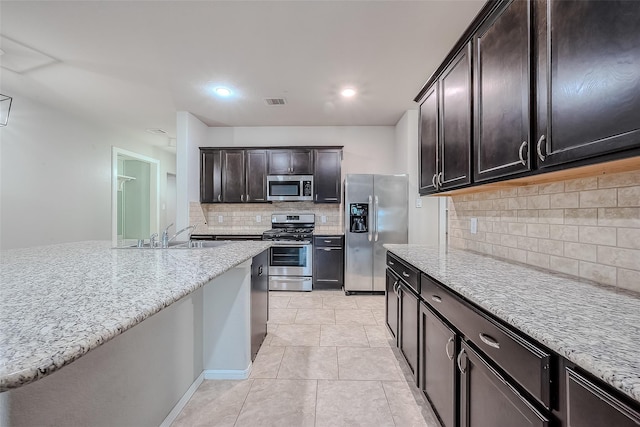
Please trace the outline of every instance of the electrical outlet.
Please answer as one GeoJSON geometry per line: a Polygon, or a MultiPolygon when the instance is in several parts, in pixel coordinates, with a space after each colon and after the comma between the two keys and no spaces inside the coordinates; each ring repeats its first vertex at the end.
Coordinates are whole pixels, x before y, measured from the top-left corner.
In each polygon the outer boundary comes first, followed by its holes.
{"type": "Polygon", "coordinates": [[[219,223],[223,223],[223,216],[221,215],[218,216],[218,221],[219,223]]]}
{"type": "Polygon", "coordinates": [[[417,199],[416,197],[415,206],[417,208],[421,208],[422,206],[422,200],[419,196],[417,199]]]}
{"type": "Polygon", "coordinates": [[[259,223],[261,222],[261,215],[256,215],[256,222],[259,223]]]}
{"type": "Polygon", "coordinates": [[[476,218],[471,218],[470,223],[470,230],[471,234],[477,234],[478,230],[478,219],[476,218]]]}
{"type": "Polygon", "coordinates": [[[321,215],[321,223],[326,223],[327,219],[328,218],[324,215],[321,215]]]}

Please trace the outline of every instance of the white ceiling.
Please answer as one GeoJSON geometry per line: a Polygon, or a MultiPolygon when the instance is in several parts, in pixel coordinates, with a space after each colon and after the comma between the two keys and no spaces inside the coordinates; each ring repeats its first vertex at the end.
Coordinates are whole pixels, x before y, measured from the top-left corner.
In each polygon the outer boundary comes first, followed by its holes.
{"type": "Polygon", "coordinates": [[[412,100],[482,6],[485,0],[459,1],[300,1],[2,1],[0,5],[0,32],[3,38],[0,77],[0,89],[4,94],[20,93],[78,114],[87,115],[140,133],[149,128],[162,128],[175,138],[175,111],[190,111],[209,126],[257,126],[394,125],[407,109],[416,108],[412,100]],[[17,73],[12,49],[17,45],[39,56],[17,73]],[[217,99],[207,91],[214,84],[229,85],[237,95],[229,99],[217,99]],[[338,91],[347,84],[357,88],[359,94],[353,99],[342,99],[338,91]],[[285,97],[288,105],[268,107],[263,98],[285,97]]]}

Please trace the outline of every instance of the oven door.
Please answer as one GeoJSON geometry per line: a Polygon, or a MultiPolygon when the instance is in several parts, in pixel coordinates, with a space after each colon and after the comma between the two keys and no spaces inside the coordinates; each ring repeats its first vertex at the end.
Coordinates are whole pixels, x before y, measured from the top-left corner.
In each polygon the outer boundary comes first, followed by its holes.
{"type": "Polygon", "coordinates": [[[270,248],[269,271],[269,276],[312,276],[312,244],[305,242],[300,242],[292,241],[284,243],[277,243],[270,248]]]}

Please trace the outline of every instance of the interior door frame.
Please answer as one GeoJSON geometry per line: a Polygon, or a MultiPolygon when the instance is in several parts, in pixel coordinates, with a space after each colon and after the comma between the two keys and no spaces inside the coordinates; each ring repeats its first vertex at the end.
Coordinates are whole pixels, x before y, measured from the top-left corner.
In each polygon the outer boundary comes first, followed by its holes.
{"type": "Polygon", "coordinates": [[[118,156],[120,155],[151,164],[152,168],[151,174],[154,174],[153,169],[155,167],[155,191],[151,188],[151,193],[152,201],[155,197],[155,203],[151,203],[151,208],[155,210],[155,215],[152,213],[152,219],[155,224],[151,223],[150,227],[152,232],[159,232],[160,216],[160,160],[113,146],[112,145],[112,164],[111,179],[112,183],[111,198],[112,211],[111,209],[112,247],[118,246],[117,224],[117,204],[118,182],[118,156]]]}

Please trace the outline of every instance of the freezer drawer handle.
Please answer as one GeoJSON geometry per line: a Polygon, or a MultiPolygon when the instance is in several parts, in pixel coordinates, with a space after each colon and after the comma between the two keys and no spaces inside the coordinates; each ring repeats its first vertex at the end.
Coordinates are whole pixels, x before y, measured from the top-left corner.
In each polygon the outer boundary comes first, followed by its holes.
{"type": "Polygon", "coordinates": [[[480,333],[479,336],[483,343],[484,343],[494,348],[498,349],[501,347],[500,346],[499,342],[492,337],[483,333],[480,333]]]}
{"type": "Polygon", "coordinates": [[[441,297],[440,297],[436,295],[432,295],[432,300],[436,302],[441,303],[442,301],[441,297]]]}

